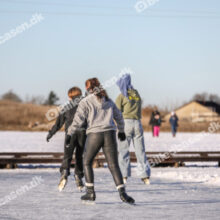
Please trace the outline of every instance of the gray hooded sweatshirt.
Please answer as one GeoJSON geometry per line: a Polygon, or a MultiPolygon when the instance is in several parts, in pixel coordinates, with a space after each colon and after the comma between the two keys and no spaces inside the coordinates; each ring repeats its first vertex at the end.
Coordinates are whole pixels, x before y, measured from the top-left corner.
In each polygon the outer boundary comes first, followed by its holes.
{"type": "Polygon", "coordinates": [[[72,123],[68,129],[68,135],[70,135],[74,134],[77,130],[81,128],[86,121],[87,125],[87,129],[86,134],[92,133],[105,132],[103,131],[116,130],[117,130],[118,127],[119,132],[124,132],[124,122],[123,117],[121,112],[116,106],[114,102],[110,99],[107,100],[104,98],[100,100],[94,95],[92,94],[85,98],[80,102],[75,115],[72,123]],[[116,126],[117,123],[117,128],[116,126]]]}

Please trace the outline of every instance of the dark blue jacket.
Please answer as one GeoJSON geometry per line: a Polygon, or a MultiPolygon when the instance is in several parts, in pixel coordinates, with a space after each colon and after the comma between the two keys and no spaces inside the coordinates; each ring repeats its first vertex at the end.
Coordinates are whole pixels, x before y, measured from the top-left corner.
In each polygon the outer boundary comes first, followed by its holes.
{"type": "Polygon", "coordinates": [[[177,116],[175,115],[170,117],[169,121],[171,125],[171,126],[176,127],[178,127],[178,120],[179,120],[177,116]]]}

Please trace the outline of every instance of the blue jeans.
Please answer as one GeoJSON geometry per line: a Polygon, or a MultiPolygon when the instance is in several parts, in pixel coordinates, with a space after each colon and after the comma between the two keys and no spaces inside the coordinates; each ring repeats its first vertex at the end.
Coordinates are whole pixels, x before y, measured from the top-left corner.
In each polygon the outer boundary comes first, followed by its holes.
{"type": "Polygon", "coordinates": [[[133,142],[134,147],[137,160],[137,173],[138,177],[143,178],[150,177],[151,171],[150,166],[147,159],[145,151],[145,146],[143,132],[143,128],[140,120],[130,119],[125,119],[125,131],[127,139],[128,140],[122,141],[124,142],[119,141],[118,149],[119,153],[119,164],[123,177],[127,177],[131,176],[131,171],[130,158],[129,149],[131,141],[133,142]]]}
{"type": "Polygon", "coordinates": [[[171,125],[171,130],[173,135],[175,135],[177,131],[177,126],[171,125]]]}

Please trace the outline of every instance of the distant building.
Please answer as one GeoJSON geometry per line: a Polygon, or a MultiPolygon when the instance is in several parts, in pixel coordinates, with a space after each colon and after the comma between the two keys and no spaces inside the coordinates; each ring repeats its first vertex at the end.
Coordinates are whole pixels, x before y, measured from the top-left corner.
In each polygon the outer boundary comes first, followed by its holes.
{"type": "MultiPolygon", "coordinates": [[[[175,110],[176,113],[179,118],[179,120],[184,121],[188,121],[196,123],[197,122],[208,122],[220,120],[220,105],[214,102],[209,101],[205,102],[196,101],[192,101],[188,103],[175,110]]],[[[170,114],[169,114],[165,116],[165,120],[168,121],[170,116],[170,114]]]]}

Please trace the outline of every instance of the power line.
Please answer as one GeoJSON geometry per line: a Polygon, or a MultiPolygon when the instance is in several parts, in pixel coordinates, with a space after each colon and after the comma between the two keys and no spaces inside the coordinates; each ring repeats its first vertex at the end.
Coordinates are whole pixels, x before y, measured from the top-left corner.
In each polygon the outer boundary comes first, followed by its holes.
{"type": "Polygon", "coordinates": [[[42,5],[59,6],[68,6],[68,7],[70,6],[78,8],[86,8],[103,9],[116,9],[129,10],[133,8],[131,7],[126,7],[110,6],[105,6],[89,5],[78,5],[70,3],[59,3],[55,2],[57,3],[51,2],[42,2],[36,1],[38,2],[31,1],[33,2],[27,1],[21,1],[5,0],[0,0],[1,1],[12,4],[14,3],[17,4],[28,4],[37,5],[41,4],[42,5]]]}
{"type": "MultiPolygon", "coordinates": [[[[130,7],[126,7],[110,6],[106,6],[88,5],[79,5],[68,3],[63,3],[45,2],[36,1],[38,2],[30,1],[24,1],[4,0],[0,0],[1,1],[3,1],[7,3],[26,4],[44,5],[57,6],[66,6],[70,7],[71,6],[77,8],[81,8],[88,9],[86,8],[93,9],[110,9],[127,10],[134,10],[134,6],[130,7]]],[[[218,11],[198,11],[180,10],[166,10],[168,9],[162,10],[156,10],[148,9],[144,12],[142,13],[146,14],[147,12],[158,13],[186,13],[201,14],[209,14],[213,16],[220,16],[220,12],[218,11]]]]}
{"type": "MultiPolygon", "coordinates": [[[[197,18],[220,19],[220,16],[216,15],[188,15],[184,14],[180,15],[152,15],[132,14],[117,14],[95,13],[77,12],[53,12],[45,11],[41,11],[39,12],[43,14],[54,15],[59,15],[82,16],[89,16],[96,17],[94,16],[107,17],[125,17],[144,18],[197,18]]],[[[5,14],[32,14],[37,12],[35,11],[16,11],[4,10],[0,10],[0,13],[5,14]]]]}

